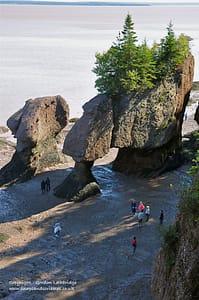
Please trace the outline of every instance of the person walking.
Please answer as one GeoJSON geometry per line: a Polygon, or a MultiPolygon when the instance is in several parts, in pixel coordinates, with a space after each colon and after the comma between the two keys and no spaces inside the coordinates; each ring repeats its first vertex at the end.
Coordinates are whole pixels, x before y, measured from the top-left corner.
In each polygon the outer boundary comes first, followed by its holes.
{"type": "Polygon", "coordinates": [[[49,192],[50,190],[50,181],[49,177],[47,177],[45,183],[46,187],[46,191],[49,192]]]}
{"type": "Polygon", "coordinates": [[[41,191],[43,195],[45,192],[45,181],[43,179],[41,182],[41,191]]]}
{"type": "Polygon", "coordinates": [[[54,233],[56,238],[59,238],[60,236],[61,231],[61,227],[60,223],[55,223],[54,228],[54,233]]]}
{"type": "Polygon", "coordinates": [[[131,210],[133,217],[135,215],[136,211],[136,203],[134,199],[131,203],[131,210]]]}
{"type": "Polygon", "coordinates": [[[136,252],[137,242],[135,235],[132,240],[133,253],[135,253],[136,252]]]}
{"type": "Polygon", "coordinates": [[[142,224],[143,217],[144,213],[143,210],[139,212],[138,215],[138,227],[141,228],[142,224]]]}
{"type": "Polygon", "coordinates": [[[164,213],[162,209],[161,208],[159,220],[160,220],[160,225],[164,224],[163,223],[164,217],[164,213]]]}
{"type": "Polygon", "coordinates": [[[148,205],[147,204],[145,212],[146,218],[146,222],[148,222],[150,215],[150,206],[148,205]]]}

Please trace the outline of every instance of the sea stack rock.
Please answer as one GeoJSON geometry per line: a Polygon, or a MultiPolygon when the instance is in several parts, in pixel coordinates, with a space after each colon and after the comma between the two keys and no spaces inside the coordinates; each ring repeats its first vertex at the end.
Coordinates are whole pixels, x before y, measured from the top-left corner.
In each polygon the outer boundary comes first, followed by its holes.
{"type": "Polygon", "coordinates": [[[69,107],[63,97],[59,96],[50,96],[27,100],[23,108],[18,111],[8,119],[7,124],[10,129],[17,140],[16,150],[10,162],[0,170],[0,185],[3,185],[25,180],[30,179],[33,175],[54,164],[60,162],[60,157],[57,150],[57,144],[56,137],[60,132],[69,122],[69,107]]]}
{"type": "Polygon", "coordinates": [[[107,154],[110,150],[113,125],[113,119],[112,100],[105,95],[98,95],[83,106],[84,112],[83,116],[77,121],[67,135],[64,143],[63,152],[68,155],[73,157],[76,162],[74,169],[64,181],[64,182],[55,189],[55,195],[64,198],[68,201],[74,201],[78,202],[84,200],[89,196],[98,193],[100,190],[98,183],[92,174],[91,169],[95,160],[107,154]]]}
{"type": "MultiPolygon", "coordinates": [[[[136,92],[129,95],[123,95],[112,99],[105,94],[96,96],[83,106],[84,114],[75,124],[65,139],[63,151],[66,154],[72,156],[75,161],[79,164],[84,165],[86,183],[95,181],[91,175],[91,168],[95,160],[102,157],[109,152],[110,148],[114,147],[119,149],[118,154],[113,164],[113,169],[128,174],[134,174],[138,176],[152,177],[160,174],[165,171],[175,168],[181,164],[181,136],[183,117],[192,86],[194,71],[194,57],[191,54],[179,68],[171,79],[160,82],[154,88],[141,93],[136,92]]],[[[66,186],[67,177],[63,184],[56,188],[55,194],[69,201],[80,192],[84,185],[83,181],[80,189],[78,188],[72,197],[68,190],[63,187],[66,186]]],[[[72,172],[77,173],[76,167],[72,172]]]]}
{"type": "Polygon", "coordinates": [[[115,105],[114,111],[115,119],[112,142],[112,146],[119,148],[117,157],[113,164],[113,169],[129,174],[133,174],[141,176],[150,177],[156,176],[165,171],[173,169],[177,167],[182,163],[181,158],[181,139],[183,118],[186,106],[188,102],[192,86],[194,71],[194,59],[191,54],[177,71],[172,79],[159,83],[154,89],[147,91],[143,94],[137,94],[119,99],[119,104],[115,105]]]}

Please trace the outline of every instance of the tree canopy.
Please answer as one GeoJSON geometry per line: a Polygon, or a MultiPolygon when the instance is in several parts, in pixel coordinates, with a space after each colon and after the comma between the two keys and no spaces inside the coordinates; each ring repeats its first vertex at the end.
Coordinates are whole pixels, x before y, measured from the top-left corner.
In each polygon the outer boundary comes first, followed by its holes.
{"type": "Polygon", "coordinates": [[[134,24],[130,14],[127,14],[122,31],[117,36],[116,40],[108,50],[101,54],[97,52],[96,57],[95,67],[92,71],[96,74],[97,80],[96,78],[95,86],[100,93],[106,93],[110,95],[116,95],[124,93],[128,94],[134,91],[143,91],[148,88],[152,88],[157,81],[170,76],[189,54],[189,38],[183,34],[176,38],[173,29],[172,23],[170,22],[167,28],[167,35],[163,38],[161,40],[159,44],[156,43],[150,48],[145,40],[141,45],[137,45],[138,38],[134,29],[134,24]]]}

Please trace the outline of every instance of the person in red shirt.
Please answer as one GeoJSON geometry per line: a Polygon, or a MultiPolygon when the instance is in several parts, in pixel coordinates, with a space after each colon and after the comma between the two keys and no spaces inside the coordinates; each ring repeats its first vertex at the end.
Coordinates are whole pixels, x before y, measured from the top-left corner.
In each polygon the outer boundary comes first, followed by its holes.
{"type": "Polygon", "coordinates": [[[141,200],[138,206],[138,210],[140,211],[143,211],[145,208],[145,206],[141,200]]]}
{"type": "Polygon", "coordinates": [[[135,235],[132,240],[133,253],[135,253],[137,245],[137,241],[135,235]]]}

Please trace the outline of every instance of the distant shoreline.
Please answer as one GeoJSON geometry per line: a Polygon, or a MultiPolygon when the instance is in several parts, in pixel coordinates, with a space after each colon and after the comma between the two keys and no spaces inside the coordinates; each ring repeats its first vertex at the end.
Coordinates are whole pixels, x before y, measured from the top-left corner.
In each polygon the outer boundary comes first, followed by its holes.
{"type": "Polygon", "coordinates": [[[75,1],[77,2],[51,1],[37,1],[19,0],[8,0],[2,1],[0,0],[0,4],[4,4],[9,5],[7,4],[22,5],[42,5],[47,6],[45,5],[56,6],[54,5],[61,6],[151,6],[151,4],[147,3],[138,3],[120,2],[110,2],[106,1],[102,2],[96,1],[97,2],[84,1],[86,2],[81,2],[75,1]]]}
{"type": "Polygon", "coordinates": [[[122,2],[116,2],[102,1],[104,2],[96,1],[88,1],[82,2],[78,1],[74,2],[60,1],[44,1],[18,0],[0,0],[0,5],[36,5],[49,6],[47,5],[54,6],[133,6],[137,7],[150,6],[190,6],[198,6],[199,4],[199,3],[189,2],[184,2],[179,3],[173,2],[172,3],[168,2],[162,2],[154,3],[156,2],[145,3],[144,1],[141,3],[122,2]]]}

